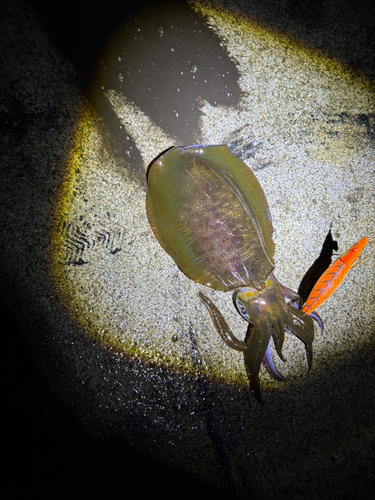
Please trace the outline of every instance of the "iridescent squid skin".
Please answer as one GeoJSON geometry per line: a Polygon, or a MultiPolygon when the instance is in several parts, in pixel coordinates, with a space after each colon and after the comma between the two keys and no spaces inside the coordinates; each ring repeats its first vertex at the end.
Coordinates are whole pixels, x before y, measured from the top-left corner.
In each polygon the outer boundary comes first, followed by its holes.
{"type": "Polygon", "coordinates": [[[312,361],[312,345],[314,337],[313,317],[323,328],[322,321],[315,312],[309,315],[301,311],[302,299],[298,294],[280,284],[273,274],[274,264],[274,243],[272,239],[273,230],[270,212],[263,190],[252,171],[224,145],[216,146],[201,146],[173,147],[159,156],[150,164],[147,174],[148,187],[146,201],[147,216],[151,227],[159,243],[189,278],[201,284],[216,290],[234,292],[233,299],[239,313],[249,323],[245,339],[241,340],[234,336],[221,313],[211,300],[200,291],[199,296],[210,313],[213,324],[224,341],[229,347],[243,352],[247,375],[257,400],[261,403],[259,372],[262,361],[270,374],[277,380],[284,380],[275,367],[271,354],[270,341],[272,336],[278,356],[283,360],[282,351],[285,327],[305,344],[309,369],[312,361]]]}

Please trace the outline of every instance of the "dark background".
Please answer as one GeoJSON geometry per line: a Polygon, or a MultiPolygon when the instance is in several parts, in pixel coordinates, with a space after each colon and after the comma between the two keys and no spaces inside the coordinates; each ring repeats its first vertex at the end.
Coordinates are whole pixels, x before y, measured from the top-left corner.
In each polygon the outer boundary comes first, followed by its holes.
{"type": "Polygon", "coordinates": [[[182,493],[192,498],[203,499],[213,494],[220,499],[220,494],[186,473],[168,466],[141,453],[123,441],[94,436],[88,433],[51,391],[32,359],[22,331],[17,328],[17,318],[1,305],[2,340],[0,369],[2,421],[1,426],[1,448],[2,464],[0,470],[0,500],[37,499],[79,499],[160,498],[171,499],[182,493]]]}

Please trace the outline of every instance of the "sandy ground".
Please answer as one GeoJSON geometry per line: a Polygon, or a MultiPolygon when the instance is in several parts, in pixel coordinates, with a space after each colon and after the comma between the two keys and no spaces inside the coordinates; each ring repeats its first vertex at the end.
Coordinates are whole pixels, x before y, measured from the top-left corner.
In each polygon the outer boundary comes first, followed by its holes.
{"type": "MultiPolygon", "coordinates": [[[[24,141],[17,142],[19,130],[8,131],[3,188],[4,276],[13,283],[14,294],[35,323],[46,325],[29,338],[39,364],[54,388],[73,409],[79,419],[96,432],[126,439],[155,457],[182,468],[239,496],[301,498],[307,483],[310,498],[323,495],[322,484],[334,474],[333,488],[344,487],[340,478],[357,474],[353,463],[373,467],[373,444],[374,268],[374,89],[369,80],[342,64],[264,22],[259,11],[239,12],[237,3],[224,8],[196,3],[158,19],[145,12],[119,29],[102,58],[90,93],[83,99],[70,63],[52,46],[32,11],[22,8],[26,28],[21,32],[22,19],[16,6],[5,11],[14,24],[9,33],[5,110],[14,113],[18,104],[24,141]],[[241,354],[228,348],[218,336],[197,293],[201,289],[215,302],[237,336],[242,339],[247,326],[234,309],[230,293],[213,292],[189,280],[159,245],[149,227],[145,211],[145,173],[149,162],[165,148],[187,142],[202,144],[225,144],[254,171],[268,199],[274,227],[276,278],[294,290],[319,254],[330,227],[341,254],[365,235],[370,239],[363,255],[367,258],[351,272],[337,292],[318,310],[326,323],[323,336],[316,330],[313,367],[308,375],[303,344],[287,333],[283,351],[287,362],[275,361],[288,382],[280,384],[261,371],[265,408],[260,407],[250,393],[241,354]],[[16,99],[9,90],[16,83],[16,99]]],[[[333,13],[326,7],[326,18],[318,27],[323,33],[333,13]]],[[[364,492],[373,479],[370,471],[360,483],[364,492]]]]}

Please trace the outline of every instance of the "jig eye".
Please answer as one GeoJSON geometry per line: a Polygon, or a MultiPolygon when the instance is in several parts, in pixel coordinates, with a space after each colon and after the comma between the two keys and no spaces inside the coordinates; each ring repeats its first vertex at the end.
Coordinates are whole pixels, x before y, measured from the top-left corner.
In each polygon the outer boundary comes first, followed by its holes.
{"type": "Polygon", "coordinates": [[[245,308],[241,302],[237,299],[236,301],[236,305],[238,310],[241,315],[245,320],[249,321],[249,316],[245,308]]]}

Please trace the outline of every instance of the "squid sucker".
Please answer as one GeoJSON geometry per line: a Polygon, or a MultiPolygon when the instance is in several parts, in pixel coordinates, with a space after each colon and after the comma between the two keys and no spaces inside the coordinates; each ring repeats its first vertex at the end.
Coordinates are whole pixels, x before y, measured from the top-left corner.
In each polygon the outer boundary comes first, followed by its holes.
{"type": "Polygon", "coordinates": [[[233,299],[239,313],[248,323],[247,333],[242,341],[233,334],[221,313],[211,300],[200,291],[199,296],[208,310],[214,325],[222,339],[229,347],[243,352],[245,365],[251,388],[261,405],[259,370],[262,363],[273,378],[280,381],[284,380],[275,367],[271,353],[271,336],[278,356],[284,361],[282,351],[285,327],[305,344],[308,367],[311,367],[313,354],[314,326],[313,320],[317,321],[323,332],[323,322],[316,312],[311,310],[309,315],[301,310],[303,300],[297,293],[279,283],[274,275],[274,243],[272,239],[273,230],[270,212],[264,192],[252,171],[238,158],[231,153],[226,145],[208,146],[195,145],[184,147],[175,146],[160,155],[150,164],[147,173],[148,189],[146,199],[146,207],[149,223],[158,242],[189,278],[202,285],[224,292],[233,291],[233,299]]]}

